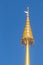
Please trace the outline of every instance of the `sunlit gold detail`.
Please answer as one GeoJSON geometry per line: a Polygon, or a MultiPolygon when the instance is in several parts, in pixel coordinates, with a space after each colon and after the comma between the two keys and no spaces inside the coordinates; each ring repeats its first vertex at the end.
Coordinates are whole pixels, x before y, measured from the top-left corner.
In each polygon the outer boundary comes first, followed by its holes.
{"type": "Polygon", "coordinates": [[[30,10],[27,10],[26,12],[25,10],[26,16],[26,23],[24,29],[24,31],[22,37],[22,43],[25,44],[26,48],[26,50],[25,61],[24,65],[30,65],[30,57],[29,53],[30,55],[29,50],[29,45],[33,44],[34,41],[31,28],[30,23],[29,16],[29,12],[27,12],[30,10]]]}

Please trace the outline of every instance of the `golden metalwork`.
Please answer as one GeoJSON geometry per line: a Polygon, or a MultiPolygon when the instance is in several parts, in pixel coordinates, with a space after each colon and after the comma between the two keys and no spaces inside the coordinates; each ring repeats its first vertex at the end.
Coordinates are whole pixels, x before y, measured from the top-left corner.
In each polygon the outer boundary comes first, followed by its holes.
{"type": "Polygon", "coordinates": [[[32,45],[34,41],[31,28],[30,25],[29,14],[29,10],[28,8],[26,12],[25,10],[26,16],[26,24],[24,28],[24,31],[22,37],[22,43],[25,44],[26,48],[26,52],[25,61],[24,65],[30,65],[30,57],[29,53],[30,55],[29,50],[29,46],[31,43],[32,45]]]}

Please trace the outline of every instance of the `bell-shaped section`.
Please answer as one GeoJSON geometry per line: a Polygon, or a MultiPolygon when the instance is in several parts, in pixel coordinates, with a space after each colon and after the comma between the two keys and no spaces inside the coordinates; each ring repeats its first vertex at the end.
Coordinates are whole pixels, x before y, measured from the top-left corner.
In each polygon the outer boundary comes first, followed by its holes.
{"type": "Polygon", "coordinates": [[[22,43],[26,44],[26,40],[28,40],[30,45],[31,44],[32,44],[34,40],[33,39],[32,31],[30,25],[30,21],[27,17],[26,22],[26,24],[24,28],[24,31],[22,37],[22,43]]]}

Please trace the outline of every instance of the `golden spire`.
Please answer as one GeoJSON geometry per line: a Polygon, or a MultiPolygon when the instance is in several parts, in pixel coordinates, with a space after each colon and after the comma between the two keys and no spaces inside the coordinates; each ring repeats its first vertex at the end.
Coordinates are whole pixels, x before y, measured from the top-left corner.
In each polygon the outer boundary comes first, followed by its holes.
{"type": "Polygon", "coordinates": [[[34,41],[33,38],[32,31],[30,26],[29,13],[29,8],[27,8],[27,11],[23,11],[26,13],[26,24],[24,28],[24,31],[22,37],[22,43],[26,45],[26,53],[25,60],[25,64],[23,65],[30,65],[30,59],[29,50],[29,46],[31,43],[32,45],[34,41]]]}

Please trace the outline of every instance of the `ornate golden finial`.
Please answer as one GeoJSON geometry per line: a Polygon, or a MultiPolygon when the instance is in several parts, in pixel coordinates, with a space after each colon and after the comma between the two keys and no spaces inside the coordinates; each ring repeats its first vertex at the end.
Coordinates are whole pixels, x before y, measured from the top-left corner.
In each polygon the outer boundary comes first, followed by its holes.
{"type": "Polygon", "coordinates": [[[26,25],[25,25],[23,34],[22,39],[22,43],[26,44],[26,41],[28,38],[29,44],[32,44],[34,40],[33,39],[32,31],[30,25],[29,14],[29,8],[27,8],[27,11],[23,11],[26,13],[26,25]]]}
{"type": "Polygon", "coordinates": [[[25,61],[24,65],[30,65],[30,59],[29,50],[29,46],[31,43],[32,45],[34,41],[31,28],[30,26],[29,13],[29,9],[28,7],[26,11],[24,11],[26,14],[26,24],[24,28],[24,31],[22,37],[22,43],[26,45],[26,52],[25,61]]]}

